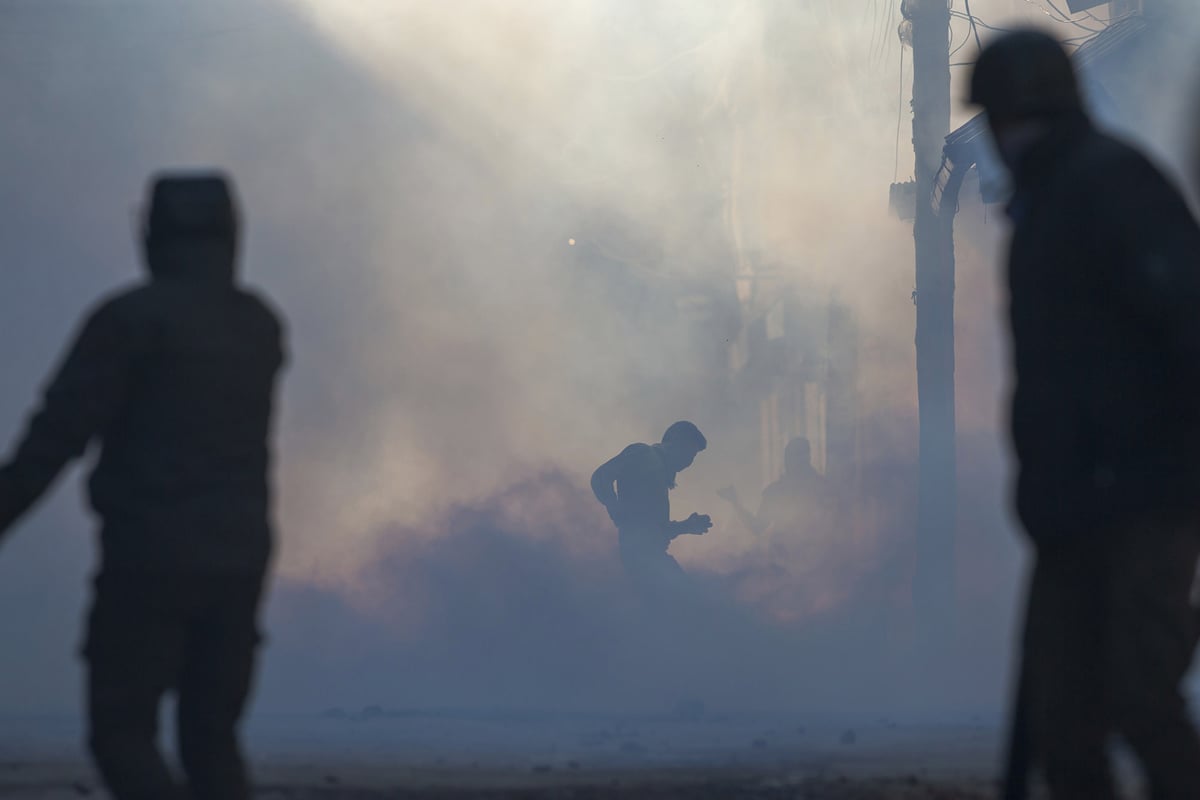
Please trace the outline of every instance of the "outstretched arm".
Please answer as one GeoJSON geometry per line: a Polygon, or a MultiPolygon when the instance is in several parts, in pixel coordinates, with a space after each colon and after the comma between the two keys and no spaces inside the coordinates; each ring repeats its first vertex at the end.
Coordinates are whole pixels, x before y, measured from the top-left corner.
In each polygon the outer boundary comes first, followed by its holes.
{"type": "Polygon", "coordinates": [[[130,354],[126,332],[111,308],[106,306],[89,318],[46,390],[40,408],[32,415],[25,432],[9,461],[0,468],[0,536],[39,499],[68,462],[82,455],[89,443],[113,417],[124,396],[130,354]]]}
{"type": "Polygon", "coordinates": [[[763,512],[761,506],[758,516],[751,512],[741,501],[736,489],[732,486],[725,489],[719,490],[717,494],[731,504],[740,522],[751,532],[756,535],[761,535],[768,527],[764,520],[763,512]]]}

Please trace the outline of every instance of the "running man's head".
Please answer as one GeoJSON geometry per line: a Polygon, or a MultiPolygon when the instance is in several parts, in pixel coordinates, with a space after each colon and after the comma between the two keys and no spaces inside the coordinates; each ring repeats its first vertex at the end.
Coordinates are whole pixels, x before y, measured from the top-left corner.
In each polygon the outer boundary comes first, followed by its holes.
{"type": "Polygon", "coordinates": [[[679,472],[691,465],[698,453],[706,449],[707,441],[696,425],[688,421],[679,421],[672,424],[663,435],[661,443],[661,450],[664,455],[667,465],[673,472],[679,472]]]}

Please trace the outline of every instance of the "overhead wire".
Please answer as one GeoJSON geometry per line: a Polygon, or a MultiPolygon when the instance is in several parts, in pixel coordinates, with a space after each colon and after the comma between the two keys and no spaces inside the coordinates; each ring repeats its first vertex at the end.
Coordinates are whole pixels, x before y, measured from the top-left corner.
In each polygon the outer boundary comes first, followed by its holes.
{"type": "MultiPolygon", "coordinates": [[[[1061,44],[1072,49],[1072,52],[1086,44],[1094,38],[1096,34],[1088,34],[1090,35],[1075,37],[1070,39],[1062,40],[1061,44]]],[[[963,61],[949,64],[949,67],[956,68],[973,66],[978,62],[974,61],[963,61]]]]}
{"type": "MultiPolygon", "coordinates": [[[[989,31],[1003,33],[1010,32],[1014,29],[1000,27],[987,23],[975,17],[975,24],[989,31]]],[[[951,10],[951,16],[960,19],[969,19],[967,15],[963,12],[955,11],[951,10]]]]}
{"type": "MultiPolygon", "coordinates": [[[[1094,35],[1087,35],[1064,40],[1060,43],[1066,47],[1071,48],[1071,52],[1073,52],[1095,38],[1094,35]]],[[[952,68],[970,67],[975,65],[977,61],[960,61],[948,64],[952,68]]]]}
{"type": "Polygon", "coordinates": [[[982,50],[981,40],[976,25],[976,21],[974,15],[971,10],[970,0],[965,0],[965,4],[966,14],[970,22],[971,30],[973,34],[978,48],[982,50]]]}
{"type": "Polygon", "coordinates": [[[955,46],[953,42],[953,28],[952,25],[950,30],[951,48],[949,55],[952,57],[959,52],[971,42],[971,31],[968,30],[962,42],[955,46]]]}
{"type": "Polygon", "coordinates": [[[901,47],[900,60],[900,87],[898,101],[896,130],[895,145],[895,161],[893,182],[898,181],[899,169],[900,144],[903,112],[903,104],[904,72],[903,68],[904,60],[904,51],[901,47]]]}
{"type": "Polygon", "coordinates": [[[1091,28],[1076,20],[1072,19],[1070,14],[1062,11],[1057,5],[1054,0],[1045,0],[1055,12],[1059,14],[1063,21],[1085,30],[1095,33],[1099,32],[1099,30],[1091,28]]]}
{"type": "Polygon", "coordinates": [[[1057,21],[1067,23],[1086,31],[1093,33],[1098,33],[1099,31],[1070,18],[1071,17],[1060,10],[1053,0],[1044,0],[1049,4],[1050,9],[1048,9],[1035,0],[1025,0],[1026,3],[1032,6],[1046,15],[1057,21]],[[1053,13],[1049,10],[1053,9],[1053,13]]]}
{"type": "MultiPolygon", "coordinates": [[[[1077,48],[1101,32],[1107,28],[1093,29],[1065,16],[1052,0],[1047,0],[1051,7],[1059,16],[1055,16],[1050,9],[1041,6],[1032,0],[1024,0],[1056,21],[1070,24],[1086,32],[1085,34],[1063,40],[1064,45],[1077,48]]],[[[993,32],[1011,32],[1012,29],[992,25],[967,12],[952,10],[950,12],[952,17],[971,22],[973,26],[977,26],[993,32]]],[[[950,67],[957,67],[972,66],[975,61],[951,62],[950,67]]],[[[1099,22],[1104,22],[1090,13],[1090,17],[1099,22]]],[[[961,46],[950,54],[952,55],[959,50],[961,46]]]]}

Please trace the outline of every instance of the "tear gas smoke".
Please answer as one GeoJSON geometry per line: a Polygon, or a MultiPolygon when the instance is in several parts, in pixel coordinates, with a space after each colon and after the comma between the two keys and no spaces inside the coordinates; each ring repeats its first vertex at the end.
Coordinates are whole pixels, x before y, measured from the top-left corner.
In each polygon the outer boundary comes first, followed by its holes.
{"type": "MultiPolygon", "coordinates": [[[[4,11],[4,205],[0,233],[6,249],[3,355],[8,374],[0,408],[9,440],[73,319],[90,298],[131,274],[136,257],[127,223],[145,176],[163,164],[220,163],[237,177],[247,217],[246,270],[290,315],[294,363],[286,385],[279,451],[280,575],[263,687],[263,707],[311,709],[334,703],[652,707],[695,695],[730,707],[882,705],[899,702],[909,650],[915,432],[911,229],[886,215],[886,191],[897,170],[896,113],[901,112],[900,180],[912,162],[896,20],[847,3],[550,2],[257,0],[203,4],[16,5],[4,11]],[[772,559],[720,504],[714,490],[734,481],[748,498],[763,487],[751,431],[731,423],[737,398],[726,361],[741,321],[737,274],[767,270],[819,308],[833,298],[850,309],[859,330],[857,395],[862,469],[852,536],[825,540],[819,552],[772,559]],[[695,419],[711,443],[671,498],[678,512],[712,512],[717,528],[674,549],[704,589],[698,609],[645,617],[628,594],[614,556],[615,534],[583,487],[590,470],[631,441],[652,439],[677,418],[695,419]]],[[[1000,413],[1005,367],[996,266],[999,223],[967,209],[959,237],[960,581],[965,656],[946,678],[948,703],[993,705],[1001,701],[1019,550],[1008,528],[1000,413]]],[[[87,555],[71,493],[32,520],[0,559],[4,604],[0,633],[27,642],[26,667],[0,694],[0,709],[75,708],[67,665],[87,555]]],[[[1011,19],[1008,3],[975,1],[977,14],[1011,19]]]]}

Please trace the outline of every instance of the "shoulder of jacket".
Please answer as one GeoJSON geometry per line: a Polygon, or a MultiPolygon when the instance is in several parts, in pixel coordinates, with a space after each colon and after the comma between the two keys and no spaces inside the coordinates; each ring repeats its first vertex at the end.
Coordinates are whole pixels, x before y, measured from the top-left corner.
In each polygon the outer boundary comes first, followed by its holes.
{"type": "Polygon", "coordinates": [[[113,320],[143,315],[149,312],[157,306],[156,295],[160,293],[152,282],[142,282],[118,288],[104,295],[91,306],[86,316],[93,320],[113,320]]]}
{"type": "Polygon", "coordinates": [[[269,318],[272,323],[281,331],[286,328],[285,318],[282,312],[275,302],[262,290],[256,287],[239,284],[234,289],[242,299],[251,305],[265,317],[269,318]]]}
{"type": "Polygon", "coordinates": [[[621,455],[627,458],[644,459],[654,455],[654,451],[652,446],[644,443],[635,443],[629,445],[622,451],[621,455]]]}
{"type": "Polygon", "coordinates": [[[1105,185],[1127,176],[1162,176],[1162,172],[1144,152],[1134,145],[1107,133],[1096,132],[1091,135],[1072,161],[1072,171],[1077,173],[1081,187],[1088,188],[1105,185]]]}

